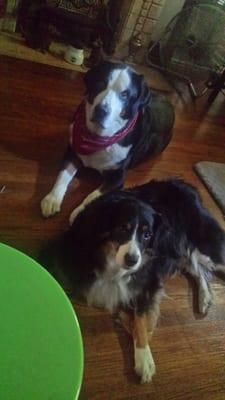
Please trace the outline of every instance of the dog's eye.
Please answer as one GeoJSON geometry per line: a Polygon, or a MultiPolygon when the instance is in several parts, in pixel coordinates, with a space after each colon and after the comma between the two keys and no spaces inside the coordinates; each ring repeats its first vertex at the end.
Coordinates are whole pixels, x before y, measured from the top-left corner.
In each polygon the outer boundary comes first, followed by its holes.
{"type": "Polygon", "coordinates": [[[128,90],[125,90],[120,93],[120,97],[123,99],[126,99],[127,98],[129,93],[128,94],[128,90]]]}
{"type": "Polygon", "coordinates": [[[132,227],[130,223],[126,223],[128,224],[123,224],[117,229],[120,234],[124,234],[128,232],[132,229],[132,227]]]}
{"type": "Polygon", "coordinates": [[[145,224],[142,228],[143,236],[144,240],[149,240],[151,238],[152,234],[151,230],[150,232],[148,226],[146,225],[145,224]]]}
{"type": "Polygon", "coordinates": [[[144,241],[145,240],[149,240],[151,238],[152,234],[150,231],[145,231],[143,234],[144,241]]]}
{"type": "Polygon", "coordinates": [[[129,223],[121,225],[120,229],[122,232],[126,232],[131,230],[131,225],[132,224],[129,223]]]}

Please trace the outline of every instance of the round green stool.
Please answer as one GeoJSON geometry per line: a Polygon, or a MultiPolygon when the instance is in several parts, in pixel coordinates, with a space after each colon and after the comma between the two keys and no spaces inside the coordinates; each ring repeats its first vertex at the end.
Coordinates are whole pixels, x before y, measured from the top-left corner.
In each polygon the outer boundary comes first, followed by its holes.
{"type": "Polygon", "coordinates": [[[83,373],[83,349],[81,333],[77,319],[71,303],[58,283],[53,279],[49,273],[33,260],[15,249],[0,243],[0,371],[0,400],[73,400],[78,399],[83,373]]]}

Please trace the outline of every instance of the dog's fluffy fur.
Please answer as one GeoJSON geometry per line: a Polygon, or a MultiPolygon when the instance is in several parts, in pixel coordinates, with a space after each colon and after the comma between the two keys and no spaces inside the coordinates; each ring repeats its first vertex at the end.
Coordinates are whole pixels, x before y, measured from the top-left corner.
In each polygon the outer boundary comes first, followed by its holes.
{"type": "Polygon", "coordinates": [[[208,280],[208,273],[214,271],[225,271],[225,233],[216,221],[203,206],[198,193],[193,187],[180,180],[169,180],[160,182],[152,181],[142,186],[126,191],[114,191],[100,197],[87,206],[84,211],[77,216],[71,228],[57,244],[58,259],[64,266],[64,272],[75,288],[79,289],[89,304],[105,308],[112,312],[120,312],[122,321],[127,330],[131,332],[134,338],[135,354],[135,367],[137,374],[141,376],[142,382],[150,381],[155,371],[155,366],[148,341],[147,320],[150,324],[149,329],[151,334],[158,318],[160,299],[163,293],[164,279],[184,269],[192,275],[197,282],[199,289],[199,309],[201,313],[206,313],[212,301],[212,296],[208,280]]]}
{"type": "Polygon", "coordinates": [[[153,157],[162,152],[171,139],[174,120],[174,111],[170,103],[163,97],[155,93],[148,88],[143,76],[138,74],[125,64],[121,63],[104,62],[88,71],[85,77],[86,93],[85,107],[86,117],[86,125],[89,131],[98,136],[105,137],[112,137],[128,126],[138,113],[136,124],[129,134],[118,142],[102,150],[89,155],[77,154],[71,146],[69,146],[64,158],[63,166],[51,191],[42,201],[41,206],[43,215],[47,217],[59,212],[67,188],[72,179],[80,168],[90,167],[101,173],[103,177],[103,184],[101,188],[88,196],[79,208],[73,214],[72,220],[85,205],[103,193],[116,188],[122,188],[126,170],[133,167],[145,159],[153,157]]]}

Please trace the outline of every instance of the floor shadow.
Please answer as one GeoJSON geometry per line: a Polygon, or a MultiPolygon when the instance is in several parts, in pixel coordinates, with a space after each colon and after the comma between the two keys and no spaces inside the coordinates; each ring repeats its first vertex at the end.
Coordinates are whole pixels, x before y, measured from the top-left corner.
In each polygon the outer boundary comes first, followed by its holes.
{"type": "Polygon", "coordinates": [[[124,375],[129,383],[136,384],[140,384],[140,380],[136,374],[134,368],[134,348],[132,336],[127,332],[125,330],[116,317],[115,317],[113,322],[114,326],[114,329],[117,335],[123,357],[124,375]]]}

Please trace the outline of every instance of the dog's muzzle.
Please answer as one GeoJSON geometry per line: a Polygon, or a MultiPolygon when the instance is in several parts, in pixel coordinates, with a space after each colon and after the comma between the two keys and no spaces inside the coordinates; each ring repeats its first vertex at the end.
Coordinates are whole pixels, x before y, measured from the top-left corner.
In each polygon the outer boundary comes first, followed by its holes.
{"type": "Polygon", "coordinates": [[[92,121],[97,123],[102,126],[104,125],[104,121],[105,119],[109,114],[109,107],[106,105],[105,105],[100,104],[96,105],[93,112],[92,121]]]}
{"type": "Polygon", "coordinates": [[[140,256],[137,254],[127,253],[124,258],[125,263],[125,267],[128,268],[130,268],[134,266],[138,263],[139,259],[140,256]]]}

